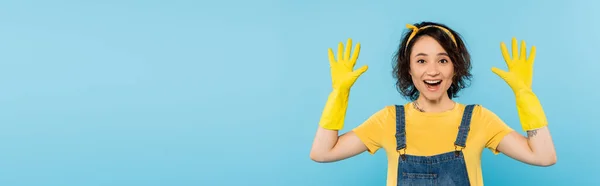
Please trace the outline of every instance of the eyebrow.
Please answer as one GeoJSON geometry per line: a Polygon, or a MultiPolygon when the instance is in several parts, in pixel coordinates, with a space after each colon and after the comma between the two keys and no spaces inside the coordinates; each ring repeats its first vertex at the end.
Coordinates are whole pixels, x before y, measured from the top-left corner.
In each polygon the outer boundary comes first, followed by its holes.
{"type": "MultiPolygon", "coordinates": [[[[423,53],[419,53],[415,55],[415,57],[420,56],[427,56],[427,54],[423,53]]],[[[446,53],[442,53],[444,52],[436,54],[439,56],[441,55],[446,56],[450,56],[446,53]]]]}

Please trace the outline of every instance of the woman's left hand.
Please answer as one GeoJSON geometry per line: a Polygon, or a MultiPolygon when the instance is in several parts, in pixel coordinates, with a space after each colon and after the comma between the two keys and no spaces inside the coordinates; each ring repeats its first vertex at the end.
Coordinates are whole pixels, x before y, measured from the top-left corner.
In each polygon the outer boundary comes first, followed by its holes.
{"type": "Polygon", "coordinates": [[[506,63],[508,67],[508,72],[494,67],[493,66],[492,71],[503,79],[513,90],[516,93],[522,89],[531,89],[532,80],[533,72],[533,66],[535,58],[536,52],[535,46],[532,46],[531,52],[529,57],[527,57],[525,41],[521,41],[521,49],[519,55],[519,51],[516,38],[512,38],[512,58],[509,54],[504,42],[501,42],[501,46],[502,54],[506,63]]]}
{"type": "Polygon", "coordinates": [[[518,53],[517,41],[513,37],[512,44],[512,51],[513,55],[511,59],[508,53],[505,44],[501,42],[502,52],[506,63],[507,63],[509,71],[503,71],[493,66],[492,71],[502,78],[512,89],[515,95],[517,110],[521,121],[521,125],[524,131],[528,131],[538,129],[547,126],[548,123],[542,106],[537,97],[533,92],[531,88],[533,71],[533,65],[535,57],[535,47],[532,47],[531,55],[527,59],[526,54],[525,42],[522,40],[521,53],[518,53]]]}

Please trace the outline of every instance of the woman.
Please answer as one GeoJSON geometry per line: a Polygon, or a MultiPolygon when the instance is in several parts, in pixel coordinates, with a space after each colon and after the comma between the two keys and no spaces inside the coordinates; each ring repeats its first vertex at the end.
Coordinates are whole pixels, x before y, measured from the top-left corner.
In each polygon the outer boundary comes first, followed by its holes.
{"type": "Polygon", "coordinates": [[[395,57],[394,75],[397,79],[397,85],[400,93],[412,102],[401,105],[386,106],[351,131],[338,137],[338,131],[343,128],[350,88],[358,77],[367,70],[367,65],[353,71],[360,49],[359,43],[350,57],[352,43],[349,39],[346,48],[340,42],[336,59],[331,49],[329,51],[333,87],[323,112],[310,154],[311,159],[317,162],[332,162],[342,160],[366,151],[373,154],[380,148],[385,149],[388,159],[387,185],[483,185],[480,161],[483,149],[488,148],[495,154],[502,153],[514,159],[534,166],[550,166],[556,162],[556,155],[543,110],[540,103],[531,89],[532,69],[535,56],[535,47],[533,47],[530,56],[526,57],[525,43],[521,42],[521,49],[519,54],[516,38],[512,40],[512,59],[509,55],[504,43],[501,44],[502,53],[509,68],[508,72],[492,67],[493,72],[500,76],[511,88],[515,94],[517,108],[523,130],[529,135],[524,137],[505,124],[497,115],[480,105],[466,105],[452,101],[470,80],[470,56],[459,34],[442,24],[427,22],[407,26],[410,30],[403,38],[395,57]]]}

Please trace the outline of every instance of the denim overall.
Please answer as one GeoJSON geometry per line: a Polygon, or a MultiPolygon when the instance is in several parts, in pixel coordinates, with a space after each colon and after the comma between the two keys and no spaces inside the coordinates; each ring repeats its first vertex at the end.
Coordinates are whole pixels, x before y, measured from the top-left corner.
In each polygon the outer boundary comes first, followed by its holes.
{"type": "Polygon", "coordinates": [[[456,186],[470,185],[463,153],[462,151],[465,147],[466,140],[468,135],[472,112],[475,105],[467,105],[464,111],[458,134],[454,143],[455,151],[448,152],[432,156],[415,156],[406,154],[406,147],[405,114],[403,105],[396,105],[396,131],[397,151],[400,153],[399,160],[397,180],[397,185],[417,185],[421,186],[440,185],[458,185],[456,186]]]}

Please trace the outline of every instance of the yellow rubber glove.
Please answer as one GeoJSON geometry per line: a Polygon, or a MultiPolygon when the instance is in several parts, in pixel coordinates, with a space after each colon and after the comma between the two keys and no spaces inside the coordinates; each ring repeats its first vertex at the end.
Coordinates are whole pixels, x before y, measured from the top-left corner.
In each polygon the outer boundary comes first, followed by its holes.
{"type": "Polygon", "coordinates": [[[510,56],[503,41],[501,45],[502,54],[509,70],[508,72],[499,69],[495,67],[492,68],[492,71],[503,79],[512,89],[515,95],[517,108],[523,130],[528,131],[538,129],[548,125],[548,123],[542,106],[537,97],[533,92],[531,88],[534,62],[536,50],[535,46],[532,47],[529,58],[526,57],[526,48],[525,41],[521,41],[521,50],[519,54],[516,38],[512,38],[512,59],[510,56]]]}
{"type": "Polygon", "coordinates": [[[352,48],[352,40],[348,38],[348,42],[344,52],[344,47],[342,42],[339,43],[338,48],[337,59],[335,59],[332,49],[329,48],[328,53],[330,65],[332,82],[333,89],[329,96],[322,114],[319,125],[325,129],[334,130],[339,130],[343,128],[347,108],[350,89],[360,75],[364,73],[369,68],[366,65],[355,71],[353,69],[359,56],[360,48],[360,43],[358,43],[351,58],[350,55],[352,48]]]}

